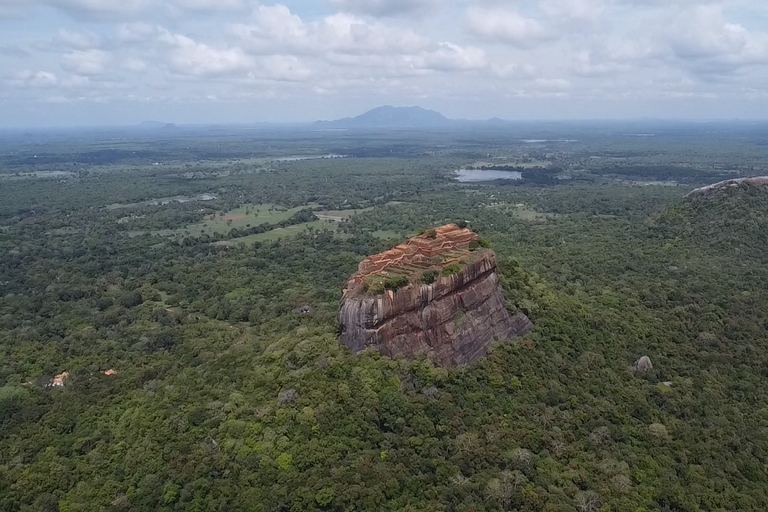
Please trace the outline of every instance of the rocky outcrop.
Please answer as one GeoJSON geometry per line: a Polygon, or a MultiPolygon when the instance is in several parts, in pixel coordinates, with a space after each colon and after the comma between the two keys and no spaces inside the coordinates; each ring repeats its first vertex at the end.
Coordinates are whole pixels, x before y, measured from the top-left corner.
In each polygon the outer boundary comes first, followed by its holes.
{"type": "Polygon", "coordinates": [[[709,196],[730,188],[737,187],[741,185],[747,185],[761,187],[768,186],[768,176],[757,176],[759,177],[739,178],[726,180],[710,185],[696,189],[687,194],[686,197],[697,196],[709,196]]]}
{"type": "Polygon", "coordinates": [[[472,363],[486,356],[493,340],[506,340],[523,335],[534,326],[522,312],[511,313],[506,309],[496,270],[496,259],[492,250],[479,246],[477,235],[468,230],[448,225],[414,238],[390,251],[368,258],[360,264],[359,271],[351,277],[345,288],[339,315],[342,328],[341,342],[355,352],[372,347],[388,357],[404,356],[410,360],[424,353],[437,365],[448,367],[472,363]],[[394,277],[400,278],[399,288],[381,290],[372,285],[394,277]]]}
{"type": "Polygon", "coordinates": [[[645,373],[653,369],[653,365],[650,358],[647,356],[641,356],[635,363],[632,368],[632,371],[634,375],[645,373]]]}

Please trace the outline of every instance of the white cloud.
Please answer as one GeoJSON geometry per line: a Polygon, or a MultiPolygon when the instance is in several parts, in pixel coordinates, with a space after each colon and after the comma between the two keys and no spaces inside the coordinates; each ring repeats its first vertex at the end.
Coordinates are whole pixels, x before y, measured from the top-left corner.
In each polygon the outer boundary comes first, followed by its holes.
{"type": "Polygon", "coordinates": [[[246,10],[249,6],[250,2],[247,0],[170,0],[169,4],[179,9],[193,11],[239,11],[246,10]]]}
{"type": "Polygon", "coordinates": [[[147,64],[143,60],[136,58],[127,58],[121,62],[121,67],[126,70],[136,72],[141,72],[147,69],[147,64]]]}
{"type": "Polygon", "coordinates": [[[10,85],[18,87],[48,88],[57,86],[59,81],[56,75],[52,73],[44,71],[36,71],[24,70],[12,74],[9,81],[10,85]]]}
{"type": "Polygon", "coordinates": [[[596,115],[605,115],[605,99],[629,102],[626,112],[640,104],[652,107],[672,98],[730,98],[733,104],[756,102],[738,115],[756,115],[768,95],[768,4],[757,0],[507,0],[325,0],[322,4],[294,1],[287,5],[247,0],[0,0],[0,16],[23,16],[7,32],[0,31],[0,62],[5,68],[0,94],[5,102],[39,101],[62,97],[79,104],[123,100],[142,104],[161,102],[194,112],[195,105],[212,102],[254,104],[265,99],[303,105],[296,117],[314,118],[313,105],[327,113],[333,104],[347,104],[353,97],[358,104],[400,103],[453,106],[455,116],[474,117],[473,106],[487,108],[481,115],[505,117],[504,108],[523,98],[554,99],[586,112],[593,101],[596,115]]]}
{"type": "Polygon", "coordinates": [[[589,39],[586,46],[580,46],[569,49],[569,69],[576,75],[586,77],[595,77],[620,74],[627,71],[656,66],[666,57],[667,51],[664,46],[663,38],[655,34],[645,34],[632,37],[621,37],[610,35],[597,36],[589,39]]]}
{"type": "Polygon", "coordinates": [[[0,55],[8,57],[19,58],[26,58],[32,56],[29,52],[18,46],[13,44],[8,45],[0,45],[0,55]]]}
{"type": "Polygon", "coordinates": [[[56,7],[79,19],[104,21],[111,20],[118,20],[137,15],[153,7],[157,7],[157,3],[153,0],[41,0],[47,4],[56,7]]]}
{"type": "Polygon", "coordinates": [[[100,45],[100,38],[92,32],[80,31],[72,31],[65,29],[61,29],[53,39],[53,43],[57,48],[64,47],[76,50],[87,50],[95,48],[100,45]]]}
{"type": "Polygon", "coordinates": [[[119,21],[131,18],[155,17],[159,15],[170,17],[177,17],[181,14],[187,14],[217,12],[228,13],[247,10],[253,2],[249,0],[0,0],[0,18],[9,17],[23,17],[33,13],[35,8],[39,6],[48,6],[53,7],[79,20],[100,22],[119,21]]]}
{"type": "Polygon", "coordinates": [[[491,73],[493,77],[502,79],[523,78],[530,78],[535,76],[535,69],[532,65],[528,64],[493,62],[490,67],[491,73]]]}
{"type": "Polygon", "coordinates": [[[544,91],[563,92],[571,89],[572,85],[570,81],[565,79],[560,78],[548,79],[541,78],[534,80],[532,84],[536,89],[544,91]]]}
{"type": "Polygon", "coordinates": [[[123,23],[117,27],[115,35],[116,40],[120,43],[127,43],[131,44],[146,43],[155,38],[160,34],[160,29],[155,25],[143,22],[135,22],[131,23],[123,23]]]}
{"type": "Polygon", "coordinates": [[[397,16],[428,13],[432,13],[441,6],[442,0],[332,0],[331,4],[344,10],[344,11],[375,16],[397,16]]]}
{"type": "Polygon", "coordinates": [[[422,59],[422,66],[423,68],[446,72],[476,70],[484,68],[489,64],[485,53],[482,49],[474,47],[463,47],[450,43],[444,43],[440,43],[436,49],[424,53],[422,59]]]}
{"type": "Polygon", "coordinates": [[[5,18],[15,18],[29,13],[34,6],[35,2],[34,1],[12,0],[0,0],[0,19],[5,18]]]}
{"type": "Polygon", "coordinates": [[[469,8],[466,14],[467,23],[470,30],[477,35],[494,41],[508,43],[523,47],[531,46],[548,37],[547,31],[537,20],[523,16],[518,11],[501,6],[495,6],[485,7],[475,6],[469,8]]]}
{"type": "MultiPolygon", "coordinates": [[[[607,6],[606,0],[542,0],[541,5],[542,10],[549,18],[573,21],[590,24],[596,23],[601,17],[607,6]]],[[[571,28],[578,28],[579,24],[574,24],[571,28]]]]}
{"type": "Polygon", "coordinates": [[[708,75],[734,72],[743,67],[768,63],[768,32],[749,31],[740,24],[730,23],[725,20],[721,9],[716,6],[700,6],[693,9],[681,10],[665,34],[674,57],[680,65],[697,73],[708,75]]]}
{"type": "Polygon", "coordinates": [[[482,48],[458,45],[449,42],[437,43],[412,30],[361,18],[347,13],[339,13],[308,22],[293,13],[285,6],[260,6],[255,10],[250,24],[235,24],[230,26],[229,33],[234,43],[256,57],[274,55],[284,56],[289,54],[308,60],[317,61],[320,68],[327,67],[319,64],[321,62],[333,65],[338,69],[324,69],[325,73],[343,73],[355,77],[373,78],[377,76],[399,77],[424,75],[433,72],[457,72],[483,69],[489,64],[486,55],[482,48]]]}
{"type": "Polygon", "coordinates": [[[273,55],[262,58],[258,63],[255,70],[250,73],[249,77],[253,79],[262,79],[279,81],[298,82],[302,82],[310,78],[313,74],[312,70],[296,57],[288,55],[273,55]]]}
{"type": "Polygon", "coordinates": [[[274,6],[259,6],[254,13],[252,24],[235,24],[230,27],[230,35],[247,51],[257,54],[282,53],[308,54],[315,55],[331,51],[352,54],[380,54],[409,51],[427,45],[429,40],[413,31],[384,25],[378,22],[367,22],[352,15],[343,13],[328,16],[317,21],[306,23],[286,7],[281,5],[274,6]]]}
{"type": "Polygon", "coordinates": [[[242,75],[254,65],[251,58],[238,48],[216,49],[185,36],[164,31],[159,39],[170,47],[166,60],[169,69],[175,73],[182,75],[203,76],[236,75],[242,75]]]}
{"type": "Polygon", "coordinates": [[[91,76],[98,75],[103,73],[109,56],[101,50],[92,49],[81,51],[82,50],[73,51],[62,56],[61,65],[62,69],[76,75],[87,76],[91,76]]]}

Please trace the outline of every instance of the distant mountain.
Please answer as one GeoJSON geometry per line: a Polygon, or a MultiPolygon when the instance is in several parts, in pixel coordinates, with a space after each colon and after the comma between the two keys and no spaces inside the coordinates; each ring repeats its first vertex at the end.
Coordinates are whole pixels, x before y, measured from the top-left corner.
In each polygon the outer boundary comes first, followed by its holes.
{"type": "Polygon", "coordinates": [[[417,107],[395,107],[387,105],[370,110],[356,117],[351,117],[330,121],[319,121],[315,123],[315,127],[331,129],[354,128],[368,129],[379,128],[430,128],[450,126],[456,123],[438,112],[417,107]]]}

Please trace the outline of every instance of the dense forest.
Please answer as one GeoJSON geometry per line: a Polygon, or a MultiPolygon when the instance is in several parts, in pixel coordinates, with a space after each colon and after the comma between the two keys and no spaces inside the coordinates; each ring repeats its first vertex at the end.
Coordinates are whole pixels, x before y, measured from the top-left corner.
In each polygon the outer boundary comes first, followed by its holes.
{"type": "Polygon", "coordinates": [[[185,158],[189,138],[159,143],[130,138],[130,148],[106,154],[94,134],[88,145],[58,135],[45,143],[6,139],[0,190],[0,511],[184,510],[638,511],[767,510],[768,502],[768,189],[746,185],[709,196],[684,197],[692,188],[728,177],[759,174],[768,164],[758,136],[725,138],[718,147],[680,132],[640,141],[590,128],[574,144],[505,142],[499,137],[461,134],[400,135],[276,136],[268,141],[210,134],[185,158]],[[496,343],[489,357],[473,366],[445,371],[426,360],[390,360],[370,351],[356,356],[338,343],[337,311],[343,284],[365,256],[388,248],[427,227],[462,221],[492,243],[508,305],[524,310],[537,327],[524,338],[496,343]],[[544,161],[545,178],[462,185],[451,178],[457,168],[526,167],[531,160],[544,161]],[[653,362],[650,372],[632,372],[632,365],[644,355],[653,362]],[[48,156],[32,162],[32,151],[48,156]]]}

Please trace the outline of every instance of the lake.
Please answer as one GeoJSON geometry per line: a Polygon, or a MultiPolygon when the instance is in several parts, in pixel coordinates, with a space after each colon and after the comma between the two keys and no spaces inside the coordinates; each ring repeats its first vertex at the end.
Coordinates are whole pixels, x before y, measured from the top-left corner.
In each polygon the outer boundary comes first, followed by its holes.
{"type": "Polygon", "coordinates": [[[502,179],[503,180],[519,180],[523,178],[521,172],[515,171],[491,170],[462,169],[455,171],[456,179],[457,181],[466,183],[471,182],[482,182],[502,179]]]}

